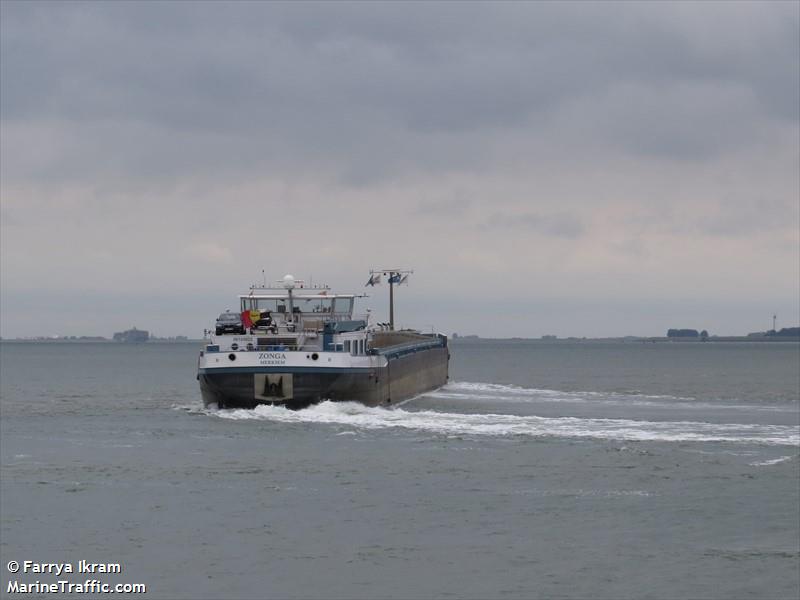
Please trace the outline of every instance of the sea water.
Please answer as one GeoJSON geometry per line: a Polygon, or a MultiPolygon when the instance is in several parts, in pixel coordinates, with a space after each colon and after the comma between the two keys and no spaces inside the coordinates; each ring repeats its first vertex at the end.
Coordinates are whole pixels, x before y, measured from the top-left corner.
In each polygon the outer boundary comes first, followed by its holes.
{"type": "Polygon", "coordinates": [[[0,344],[0,565],[3,596],[10,581],[50,583],[79,576],[9,572],[8,562],[121,564],[122,574],[90,576],[106,582],[146,583],[148,598],[553,598],[797,598],[800,588],[800,348],[794,343],[695,343],[479,341],[452,342],[451,384],[390,409],[327,402],[298,412],[265,405],[252,410],[203,410],[195,375],[198,344],[14,343],[0,344]]]}

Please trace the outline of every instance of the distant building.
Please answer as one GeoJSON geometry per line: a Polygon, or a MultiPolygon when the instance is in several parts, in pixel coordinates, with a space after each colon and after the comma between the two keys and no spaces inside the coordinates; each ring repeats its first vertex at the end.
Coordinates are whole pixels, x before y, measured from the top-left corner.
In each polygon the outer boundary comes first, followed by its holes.
{"type": "Polygon", "coordinates": [[[114,341],[128,343],[138,343],[147,342],[149,338],[149,332],[145,330],[138,330],[135,326],[132,329],[121,332],[114,333],[113,338],[114,341]]]}
{"type": "Polygon", "coordinates": [[[698,331],[694,329],[669,329],[667,332],[667,338],[697,338],[701,336],[698,331]]]}

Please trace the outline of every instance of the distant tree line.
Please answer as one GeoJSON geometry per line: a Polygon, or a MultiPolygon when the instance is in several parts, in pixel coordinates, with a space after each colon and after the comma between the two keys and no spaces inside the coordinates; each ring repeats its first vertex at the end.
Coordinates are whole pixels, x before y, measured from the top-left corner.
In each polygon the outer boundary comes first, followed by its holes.
{"type": "Polygon", "coordinates": [[[783,328],[778,331],[771,330],[766,333],[767,336],[793,337],[800,337],[800,327],[791,327],[789,328],[783,328]]]}
{"type": "MultiPolygon", "coordinates": [[[[709,334],[705,329],[699,332],[695,329],[668,329],[667,334],[667,338],[688,338],[705,340],[709,338],[709,334]]],[[[772,330],[755,334],[749,334],[752,336],[791,337],[800,337],[800,327],[791,327],[787,328],[783,328],[778,331],[772,330]]]]}

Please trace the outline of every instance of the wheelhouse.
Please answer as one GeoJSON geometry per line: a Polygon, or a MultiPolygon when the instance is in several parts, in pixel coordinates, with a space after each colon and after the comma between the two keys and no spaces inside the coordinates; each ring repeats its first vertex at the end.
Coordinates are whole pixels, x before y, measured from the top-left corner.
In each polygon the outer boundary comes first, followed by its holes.
{"type": "Polygon", "coordinates": [[[354,305],[355,295],[346,295],[323,293],[295,294],[290,295],[286,293],[252,293],[239,296],[240,302],[240,311],[265,313],[269,312],[273,319],[284,322],[290,321],[295,323],[307,319],[321,319],[325,321],[339,321],[352,320],[354,305]]]}

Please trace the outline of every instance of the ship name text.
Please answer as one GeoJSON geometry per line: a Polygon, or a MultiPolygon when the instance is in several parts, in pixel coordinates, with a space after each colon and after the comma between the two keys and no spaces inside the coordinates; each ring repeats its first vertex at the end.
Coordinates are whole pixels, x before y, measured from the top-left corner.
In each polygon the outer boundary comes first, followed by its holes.
{"type": "Polygon", "coordinates": [[[281,352],[262,352],[258,354],[259,363],[262,365],[284,365],[286,362],[286,354],[281,352]]]}

